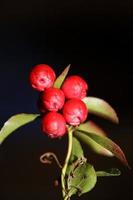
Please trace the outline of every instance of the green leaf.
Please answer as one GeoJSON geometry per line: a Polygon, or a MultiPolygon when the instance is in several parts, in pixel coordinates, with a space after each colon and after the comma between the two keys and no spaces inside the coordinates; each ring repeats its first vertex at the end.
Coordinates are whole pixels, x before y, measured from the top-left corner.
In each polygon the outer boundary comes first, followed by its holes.
{"type": "Polygon", "coordinates": [[[69,162],[71,163],[78,159],[79,158],[83,157],[84,155],[83,150],[79,141],[78,142],[78,138],[77,140],[73,135],[73,143],[72,141],[73,145],[72,143],[72,149],[71,156],[69,162]]]}
{"type": "Polygon", "coordinates": [[[114,168],[104,171],[97,171],[96,174],[98,177],[113,176],[120,176],[121,175],[121,171],[120,170],[116,168],[114,168]]]}
{"type": "Polygon", "coordinates": [[[54,87],[56,88],[60,88],[67,75],[70,68],[70,65],[68,65],[65,69],[57,78],[54,83],[54,87]]]}
{"type": "Polygon", "coordinates": [[[73,174],[69,177],[68,188],[69,193],[68,191],[68,193],[69,197],[77,193],[78,193],[79,196],[87,192],[88,192],[93,189],[96,183],[97,179],[96,173],[93,166],[87,163],[84,163],[80,165],[75,168],[75,165],[72,172],[70,173],[73,174]]]}
{"type": "Polygon", "coordinates": [[[107,102],[101,99],[94,97],[84,97],[86,98],[82,99],[86,105],[88,109],[88,112],[104,118],[109,120],[115,123],[118,123],[119,121],[119,120],[115,111],[107,102]]]}
{"type": "Polygon", "coordinates": [[[41,115],[37,114],[30,114],[20,113],[22,114],[18,114],[13,116],[7,121],[6,122],[0,131],[0,143],[1,145],[3,141],[14,131],[20,127],[34,120],[39,116],[41,115]]]}
{"type": "MultiPolygon", "coordinates": [[[[109,151],[100,145],[95,142],[95,141],[90,138],[89,139],[86,135],[82,135],[82,137],[81,138],[79,134],[79,139],[88,145],[92,151],[101,155],[107,156],[111,157],[109,156],[113,156],[113,154],[109,151]]],[[[105,136],[107,135],[102,129],[93,122],[92,121],[88,121],[84,123],[77,127],[76,130],[83,131],[96,134],[98,135],[105,136]]],[[[78,138],[78,135],[77,136],[78,138]]]]}
{"type": "Polygon", "coordinates": [[[92,133],[103,136],[104,136],[108,135],[98,126],[93,122],[92,121],[88,121],[86,122],[81,124],[75,129],[77,130],[84,131],[92,133]]]}
{"type": "Polygon", "coordinates": [[[87,145],[88,145],[89,148],[94,152],[101,155],[110,157],[114,156],[111,151],[108,150],[100,145],[92,139],[86,135],[80,132],[76,133],[75,131],[74,133],[75,137],[79,139],[81,141],[87,145]]]}
{"type": "Polygon", "coordinates": [[[111,152],[125,165],[130,168],[129,164],[128,163],[124,153],[120,147],[110,139],[104,136],[100,136],[95,134],[83,131],[81,132],[79,132],[79,131],[75,133],[75,136],[81,135],[80,136],[81,139],[83,134],[84,135],[88,136],[88,141],[89,139],[90,138],[95,141],[95,142],[111,152]]]}

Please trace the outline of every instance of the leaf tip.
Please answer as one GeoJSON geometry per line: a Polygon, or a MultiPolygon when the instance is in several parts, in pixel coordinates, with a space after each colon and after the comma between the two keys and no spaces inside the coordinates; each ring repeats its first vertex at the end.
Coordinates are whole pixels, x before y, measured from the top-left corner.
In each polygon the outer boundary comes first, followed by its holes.
{"type": "Polygon", "coordinates": [[[115,116],[113,122],[117,124],[119,124],[119,118],[116,112],[114,110],[115,116]]]}
{"type": "Polygon", "coordinates": [[[129,170],[132,170],[132,168],[127,161],[126,165],[129,170]]]}
{"type": "Polygon", "coordinates": [[[71,66],[71,64],[70,64],[65,68],[64,73],[65,74],[67,74],[71,66]]]}

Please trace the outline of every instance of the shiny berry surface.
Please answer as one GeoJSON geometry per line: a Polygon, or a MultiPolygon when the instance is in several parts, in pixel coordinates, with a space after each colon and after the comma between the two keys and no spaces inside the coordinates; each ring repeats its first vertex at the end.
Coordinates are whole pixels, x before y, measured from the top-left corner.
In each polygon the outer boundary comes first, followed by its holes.
{"type": "Polygon", "coordinates": [[[69,76],[64,82],[62,86],[62,89],[64,93],[66,98],[68,99],[77,98],[81,99],[85,97],[86,97],[88,88],[88,86],[84,79],[79,76],[73,75],[75,76],[69,76]]]}
{"type": "Polygon", "coordinates": [[[63,108],[63,115],[67,123],[71,125],[76,126],[85,121],[87,117],[88,113],[87,107],[86,106],[83,101],[82,101],[79,99],[70,99],[72,100],[68,100],[65,104],[63,108]]]}
{"type": "Polygon", "coordinates": [[[47,110],[52,111],[57,111],[61,109],[62,109],[63,106],[65,101],[65,97],[63,91],[57,88],[49,88],[45,90],[42,95],[42,103],[47,110]]]}
{"type": "Polygon", "coordinates": [[[52,87],[56,77],[54,70],[48,65],[44,64],[40,64],[35,66],[34,66],[30,73],[29,79],[31,86],[35,89],[39,91],[43,91],[47,88],[48,88],[52,87]]]}
{"type": "Polygon", "coordinates": [[[66,122],[63,116],[64,115],[59,114],[61,113],[53,112],[48,112],[42,119],[42,129],[44,133],[45,134],[52,138],[56,138],[61,137],[66,134],[66,122]]]}

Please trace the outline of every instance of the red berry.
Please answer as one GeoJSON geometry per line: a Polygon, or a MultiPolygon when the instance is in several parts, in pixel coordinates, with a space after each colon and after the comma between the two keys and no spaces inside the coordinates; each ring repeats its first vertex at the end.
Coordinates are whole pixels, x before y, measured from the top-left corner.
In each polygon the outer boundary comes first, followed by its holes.
{"type": "Polygon", "coordinates": [[[49,137],[54,138],[62,137],[66,132],[66,122],[63,116],[64,115],[59,114],[61,113],[54,112],[50,112],[46,114],[42,119],[42,128],[43,132],[49,136],[49,137]]]}
{"type": "Polygon", "coordinates": [[[53,87],[52,86],[55,80],[56,76],[54,70],[49,66],[45,64],[40,64],[33,67],[33,68],[30,73],[29,80],[30,78],[30,83],[33,88],[39,91],[43,91],[47,88],[53,87]]]}
{"type": "Polygon", "coordinates": [[[64,93],[66,98],[68,99],[77,98],[81,99],[85,97],[88,89],[88,86],[84,79],[83,79],[79,76],[73,75],[75,76],[69,76],[64,82],[62,86],[62,89],[64,93]]]}
{"type": "Polygon", "coordinates": [[[42,95],[42,103],[47,110],[52,111],[57,111],[61,109],[62,109],[63,106],[65,101],[65,97],[63,91],[57,88],[49,88],[45,90],[42,95]]]}
{"type": "Polygon", "coordinates": [[[67,123],[71,125],[76,126],[85,121],[87,117],[88,111],[86,106],[84,102],[79,99],[70,99],[72,100],[68,100],[65,104],[63,108],[63,114],[65,119],[67,123]]]}

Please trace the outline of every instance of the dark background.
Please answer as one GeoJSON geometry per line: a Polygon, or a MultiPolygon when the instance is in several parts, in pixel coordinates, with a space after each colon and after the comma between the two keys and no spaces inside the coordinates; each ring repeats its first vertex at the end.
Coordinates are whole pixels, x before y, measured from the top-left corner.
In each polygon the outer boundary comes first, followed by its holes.
{"type": "MultiPolygon", "coordinates": [[[[76,74],[81,75],[87,80],[90,87],[89,95],[97,96],[106,100],[116,109],[120,119],[120,124],[117,126],[100,119],[94,119],[107,130],[111,138],[119,144],[123,149],[131,165],[133,164],[132,148],[133,140],[132,112],[133,108],[132,103],[132,71],[133,61],[132,57],[133,35],[133,4],[131,0],[127,1],[117,0],[90,0],[74,1],[41,0],[17,1],[1,0],[0,4],[0,89],[1,93],[0,102],[0,126],[12,115],[23,112],[30,113],[37,113],[36,101],[38,97],[38,93],[32,90],[28,83],[28,74],[33,66],[40,63],[46,63],[52,66],[58,75],[70,62],[71,66],[70,74],[76,74]]],[[[61,140],[50,140],[41,133],[39,120],[18,130],[4,142],[0,149],[0,170],[1,174],[0,179],[0,196],[1,200],[8,200],[25,199],[32,200],[36,199],[40,200],[45,199],[62,199],[59,188],[54,188],[53,183],[60,173],[55,164],[52,166],[43,166],[39,160],[39,156],[46,151],[55,151],[63,163],[65,157],[66,149],[66,137],[61,140]]],[[[91,154],[89,155],[90,151],[86,148],[88,157],[97,169],[105,169],[111,167],[119,167],[122,171],[121,177],[99,179],[95,189],[88,194],[84,195],[81,199],[96,199],[101,198],[106,200],[119,199],[132,199],[132,170],[130,171],[121,165],[117,159],[108,159],[91,154]]]]}

